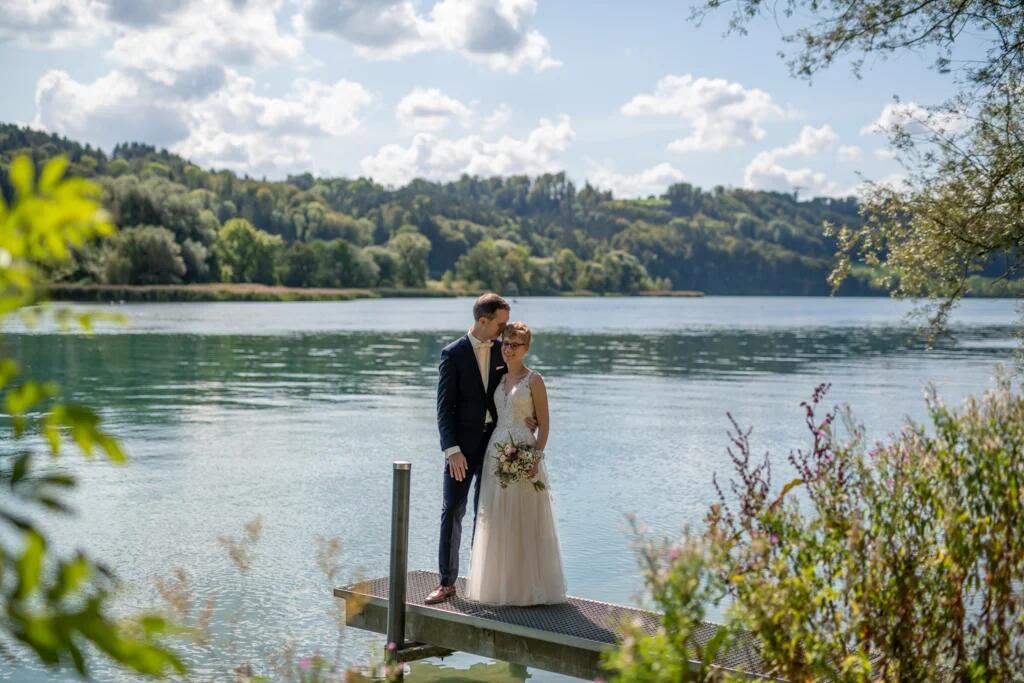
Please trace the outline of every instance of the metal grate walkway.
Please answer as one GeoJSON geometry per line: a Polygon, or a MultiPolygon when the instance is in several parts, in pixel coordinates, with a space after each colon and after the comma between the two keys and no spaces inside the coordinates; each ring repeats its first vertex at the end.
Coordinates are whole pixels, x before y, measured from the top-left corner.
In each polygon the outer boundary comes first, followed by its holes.
{"type": "MultiPolygon", "coordinates": [[[[407,610],[411,639],[424,643],[589,678],[600,673],[598,653],[615,644],[619,624],[637,623],[648,633],[654,633],[660,624],[660,614],[623,606],[570,596],[566,604],[523,607],[507,607],[487,605],[458,597],[436,605],[425,605],[423,600],[438,584],[438,573],[414,570],[407,574],[407,610]]],[[[335,596],[346,599],[348,624],[385,633],[389,579],[384,577],[335,589],[335,596]]],[[[753,639],[742,636],[735,645],[716,659],[714,665],[759,678],[764,667],[753,639]]],[[[704,623],[694,635],[698,645],[706,643],[718,630],[714,624],[704,623]]],[[[456,583],[459,595],[465,592],[464,578],[456,583]]]]}

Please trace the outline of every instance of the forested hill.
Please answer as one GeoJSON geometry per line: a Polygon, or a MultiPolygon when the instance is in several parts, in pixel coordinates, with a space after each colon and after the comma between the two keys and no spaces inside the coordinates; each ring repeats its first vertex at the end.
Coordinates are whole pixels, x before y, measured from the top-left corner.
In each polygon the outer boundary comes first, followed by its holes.
{"type": "MultiPolygon", "coordinates": [[[[107,206],[121,232],[103,244],[77,254],[74,265],[53,274],[58,281],[86,283],[141,284],[223,281],[326,287],[423,287],[432,279],[450,287],[492,289],[509,294],[551,294],[563,291],[634,292],[645,290],[698,290],[710,294],[826,294],[835,243],[822,235],[822,222],[859,225],[856,200],[819,198],[801,202],[787,194],[716,187],[709,192],[684,183],[671,186],[662,197],[625,201],[589,185],[577,188],[562,174],[482,178],[465,176],[452,183],[417,181],[389,190],[369,179],[318,178],[305,174],[274,182],[238,176],[231,172],[205,170],[176,155],[138,143],[118,145],[110,155],[94,147],[14,125],[0,124],[0,189],[10,198],[7,169],[14,155],[28,154],[39,164],[59,153],[71,159],[70,173],[95,179],[105,189],[107,206]]],[[[852,278],[843,293],[872,293],[864,278],[852,278]]]]}

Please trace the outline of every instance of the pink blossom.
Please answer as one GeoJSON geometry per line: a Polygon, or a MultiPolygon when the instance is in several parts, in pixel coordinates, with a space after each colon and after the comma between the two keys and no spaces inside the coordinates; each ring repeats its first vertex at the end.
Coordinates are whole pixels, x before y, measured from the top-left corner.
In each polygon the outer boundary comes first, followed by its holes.
{"type": "Polygon", "coordinates": [[[677,547],[673,547],[670,551],[668,556],[670,561],[677,561],[680,555],[680,551],[677,547]]]}
{"type": "Polygon", "coordinates": [[[396,646],[397,647],[395,642],[389,642],[387,645],[387,650],[392,652],[396,650],[396,646]]]}
{"type": "Polygon", "coordinates": [[[300,660],[299,666],[300,670],[304,671],[308,671],[311,666],[311,661],[309,657],[305,657],[300,660]]]}

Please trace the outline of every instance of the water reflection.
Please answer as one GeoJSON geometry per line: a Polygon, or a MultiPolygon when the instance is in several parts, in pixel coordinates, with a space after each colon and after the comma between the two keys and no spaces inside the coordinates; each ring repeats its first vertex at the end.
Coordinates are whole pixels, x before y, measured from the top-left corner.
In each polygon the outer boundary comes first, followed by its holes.
{"type": "MultiPolygon", "coordinates": [[[[460,330],[466,302],[378,302],[380,306],[143,307],[143,329],[102,335],[6,334],[0,341],[35,377],[59,381],[69,398],[99,406],[133,459],[128,468],[63,459],[83,480],[72,502],[80,514],[54,528],[54,541],[69,549],[83,544],[135,587],[126,600],[132,606],[153,607],[152,581],[184,566],[192,577],[197,601],[214,595],[232,617],[244,647],[232,661],[260,660],[292,639],[309,651],[332,649],[337,632],[329,618],[329,589],[315,563],[316,536],[341,538],[341,580],[386,573],[390,461],[399,457],[414,463],[410,568],[432,568],[435,563],[440,471],[433,402],[438,352],[458,331],[427,331],[408,322],[425,316],[440,329],[460,330]],[[233,536],[258,514],[266,526],[250,572],[241,578],[217,542],[218,535],[233,536]],[[342,330],[323,323],[326,311],[351,314],[342,330]]],[[[894,428],[905,413],[921,418],[920,385],[936,379],[951,400],[985,389],[994,364],[1012,360],[1011,316],[979,315],[931,352],[886,310],[890,302],[836,302],[840,323],[815,323],[809,315],[777,316],[784,303],[735,300],[712,303],[735,323],[710,325],[709,302],[680,302],[671,320],[653,314],[667,304],[593,300],[517,303],[516,314],[539,327],[531,363],[549,378],[555,426],[550,444],[551,476],[570,589],[576,595],[630,604],[641,583],[624,516],[634,512],[652,529],[669,533],[699,522],[714,494],[710,477],[726,470],[726,410],[754,429],[755,443],[781,459],[806,437],[799,404],[820,380],[834,382],[834,399],[852,402],[858,417],[877,433],[894,428]]],[[[457,655],[443,664],[416,663],[409,680],[565,680],[457,655]]],[[[381,650],[380,638],[347,630],[344,657],[356,663],[381,650]]],[[[0,680],[37,681],[61,678],[26,670],[0,670],[0,680]]],[[[189,660],[212,678],[223,663],[186,648],[189,660]]],[[[130,680],[108,669],[99,670],[100,680],[130,680]]]]}
{"type": "MultiPolygon", "coordinates": [[[[354,332],[348,333],[293,335],[288,337],[127,334],[92,337],[57,335],[8,336],[3,340],[9,352],[37,376],[58,380],[70,396],[112,409],[148,414],[155,418],[189,404],[275,408],[295,402],[348,402],[354,397],[402,394],[435,385],[438,353],[451,336],[437,333],[404,333],[354,332]]],[[[945,339],[929,352],[907,328],[748,330],[716,330],[709,333],[614,334],[571,334],[555,332],[539,336],[532,350],[531,365],[552,377],[594,375],[709,377],[730,381],[761,374],[795,374],[837,363],[869,362],[880,359],[925,355],[936,361],[973,358],[1005,359],[1013,343],[1009,326],[990,326],[961,331],[955,343],[945,339]]]]}

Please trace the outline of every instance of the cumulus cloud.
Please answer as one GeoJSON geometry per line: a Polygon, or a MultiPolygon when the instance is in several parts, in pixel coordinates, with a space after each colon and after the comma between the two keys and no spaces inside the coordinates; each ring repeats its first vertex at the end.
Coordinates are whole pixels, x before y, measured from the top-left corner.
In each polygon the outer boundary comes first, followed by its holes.
{"type": "Polygon", "coordinates": [[[511,120],[511,109],[507,104],[502,103],[483,119],[481,126],[485,132],[491,132],[500,130],[507,126],[511,120]]]}
{"type": "Polygon", "coordinates": [[[269,66],[280,60],[298,57],[302,52],[302,45],[295,36],[282,34],[277,28],[276,11],[281,0],[248,0],[242,3],[231,0],[208,0],[192,3],[166,17],[164,21],[141,28],[122,32],[105,56],[122,70],[135,70],[157,83],[173,87],[199,70],[229,67],[269,66]]]}
{"type": "Polygon", "coordinates": [[[537,10],[536,0],[442,0],[434,4],[427,15],[421,15],[412,0],[302,0],[300,13],[293,22],[299,32],[313,32],[334,35],[352,44],[362,56],[377,59],[393,59],[428,50],[447,50],[496,70],[516,72],[525,67],[541,70],[561,65],[550,54],[550,46],[546,38],[530,25],[537,10]]]}
{"type": "Polygon", "coordinates": [[[749,189],[753,189],[783,192],[798,190],[803,194],[810,196],[835,196],[841,193],[837,184],[829,180],[823,172],[813,170],[809,168],[791,169],[783,167],[770,152],[761,152],[746,167],[743,184],[749,189]]]}
{"type": "Polygon", "coordinates": [[[389,144],[361,161],[361,171],[379,182],[392,185],[404,184],[417,177],[439,180],[454,180],[464,173],[484,176],[522,174],[532,175],[561,170],[561,156],[575,137],[569,116],[562,115],[555,121],[544,119],[524,138],[520,139],[504,136],[495,140],[488,140],[479,135],[471,135],[459,138],[444,138],[428,133],[418,133],[408,145],[389,144]]]}
{"type": "Polygon", "coordinates": [[[895,102],[885,106],[879,116],[871,123],[861,129],[861,134],[887,134],[895,130],[901,130],[912,135],[924,134],[929,132],[954,133],[965,129],[970,124],[964,115],[950,112],[933,112],[913,102],[895,102]]]}
{"type": "Polygon", "coordinates": [[[348,136],[360,125],[362,112],[373,99],[362,85],[343,79],[331,84],[304,79],[296,80],[290,92],[278,98],[257,94],[255,80],[228,69],[223,87],[200,99],[188,101],[159,98],[157,87],[145,80],[116,70],[90,83],[78,83],[63,71],[50,71],[38,82],[36,99],[37,109],[35,126],[86,140],[108,147],[119,141],[140,140],[166,147],[201,164],[243,172],[279,176],[284,173],[307,169],[312,162],[312,142],[330,136],[348,136]]]}
{"type": "Polygon", "coordinates": [[[838,153],[838,157],[841,162],[847,162],[859,160],[862,154],[862,149],[858,146],[845,146],[839,146],[838,153]]]}
{"type": "Polygon", "coordinates": [[[362,85],[343,79],[331,85],[304,79],[297,80],[291,91],[282,97],[268,97],[257,94],[255,80],[231,72],[228,85],[204,101],[189,108],[190,131],[188,137],[173,146],[173,150],[200,163],[245,172],[259,172],[275,175],[285,171],[305,170],[312,162],[311,146],[314,139],[330,136],[346,136],[360,125],[360,115],[373,99],[362,85]]]}
{"type": "Polygon", "coordinates": [[[826,124],[818,128],[806,125],[802,128],[797,141],[790,145],[774,149],[770,153],[776,158],[780,158],[796,156],[813,156],[834,148],[838,140],[838,136],[830,125],[826,124]]]}
{"type": "Polygon", "coordinates": [[[751,189],[787,192],[797,189],[812,196],[838,196],[844,194],[835,182],[830,181],[825,173],[808,168],[790,169],[779,163],[780,159],[796,157],[810,157],[819,155],[834,149],[838,141],[838,136],[832,127],[827,124],[817,128],[805,124],[794,143],[759,153],[747,166],[744,173],[744,186],[751,189]]]}
{"type": "Polygon", "coordinates": [[[666,76],[659,81],[653,94],[638,95],[621,107],[622,114],[629,116],[659,115],[680,117],[693,128],[691,135],[672,141],[668,147],[671,151],[684,152],[699,150],[717,150],[743,145],[760,140],[766,135],[761,122],[774,118],[782,118],[784,111],[773,102],[769,94],[759,89],[749,89],[739,84],[720,79],[696,78],[690,74],[666,76]]]}
{"type": "Polygon", "coordinates": [[[79,83],[62,70],[50,70],[38,81],[36,91],[36,115],[32,126],[107,147],[126,140],[142,140],[158,146],[167,146],[188,134],[187,121],[181,110],[156,98],[144,96],[144,88],[134,79],[118,71],[114,71],[88,84],[79,83]]]}
{"type": "Polygon", "coordinates": [[[664,162],[634,174],[624,174],[615,172],[611,165],[593,164],[587,176],[586,180],[596,187],[611,190],[616,197],[643,197],[662,194],[668,186],[682,181],[686,178],[682,172],[670,164],[664,162]]]}
{"type": "Polygon", "coordinates": [[[396,109],[396,116],[403,128],[416,131],[439,132],[456,120],[466,127],[472,115],[471,109],[458,100],[452,98],[435,88],[416,88],[399,102],[396,109]]]}
{"type": "Polygon", "coordinates": [[[36,0],[32,2],[21,0],[0,0],[0,43],[12,42],[20,45],[47,48],[59,48],[76,47],[92,44],[109,31],[102,20],[102,6],[92,0],[36,0]]]}

